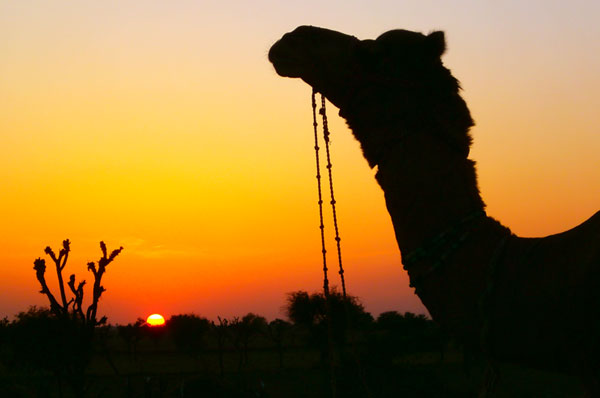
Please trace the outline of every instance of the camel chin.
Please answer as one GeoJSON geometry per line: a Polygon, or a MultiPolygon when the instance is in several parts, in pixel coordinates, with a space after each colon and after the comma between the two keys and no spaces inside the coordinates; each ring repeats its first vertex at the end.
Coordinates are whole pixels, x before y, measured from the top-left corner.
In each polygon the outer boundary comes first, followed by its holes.
{"type": "Polygon", "coordinates": [[[293,62],[289,62],[284,59],[269,58],[274,67],[277,74],[282,77],[295,78],[300,78],[302,75],[302,70],[296,66],[295,66],[293,62]]]}

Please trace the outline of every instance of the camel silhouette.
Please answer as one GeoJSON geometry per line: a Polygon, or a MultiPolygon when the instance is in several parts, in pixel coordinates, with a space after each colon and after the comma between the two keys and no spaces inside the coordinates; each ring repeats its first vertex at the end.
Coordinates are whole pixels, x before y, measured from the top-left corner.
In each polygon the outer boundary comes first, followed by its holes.
{"type": "Polygon", "coordinates": [[[493,361],[509,361],[532,366],[572,371],[579,375],[589,396],[600,397],[600,211],[572,230],[542,238],[518,238],[506,227],[487,215],[478,187],[474,162],[468,158],[471,141],[469,130],[473,122],[466,104],[459,94],[460,85],[440,59],[446,48],[444,32],[436,31],[427,35],[404,30],[391,30],[372,40],[360,40],[355,37],[323,28],[301,26],[284,36],[272,46],[268,56],[280,76],[302,79],[338,107],[361,146],[369,166],[377,168],[376,179],[383,190],[404,264],[417,294],[436,322],[472,349],[480,350],[493,361]]]}

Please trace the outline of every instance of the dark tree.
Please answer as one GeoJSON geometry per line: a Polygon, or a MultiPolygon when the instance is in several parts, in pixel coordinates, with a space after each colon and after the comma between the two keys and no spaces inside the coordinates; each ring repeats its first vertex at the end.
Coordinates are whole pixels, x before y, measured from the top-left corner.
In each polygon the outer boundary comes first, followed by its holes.
{"type": "MultiPolygon", "coordinates": [[[[4,347],[6,344],[8,340],[9,325],[10,323],[7,318],[8,317],[3,317],[5,318],[0,319],[0,347],[4,347]]],[[[1,355],[0,357],[0,361],[2,359],[1,355]]]]}
{"type": "Polygon", "coordinates": [[[342,294],[335,289],[330,289],[328,297],[321,293],[309,294],[303,291],[289,293],[287,303],[284,309],[288,317],[296,326],[308,330],[308,343],[320,351],[322,363],[328,362],[330,373],[330,381],[333,392],[345,386],[353,385],[351,391],[344,389],[343,395],[354,394],[358,391],[365,396],[370,395],[366,382],[357,347],[357,337],[369,329],[373,321],[372,316],[364,310],[363,306],[356,297],[342,294]]]}
{"type": "Polygon", "coordinates": [[[155,350],[158,350],[160,342],[164,340],[167,334],[167,329],[166,325],[151,325],[144,321],[140,328],[143,338],[147,338],[152,340],[155,350]]]}
{"type": "Polygon", "coordinates": [[[88,263],[88,271],[92,272],[94,279],[92,295],[92,301],[84,315],[83,308],[83,303],[85,280],[81,281],[76,285],[76,281],[75,274],[71,274],[67,284],[71,291],[73,297],[67,301],[64,283],[63,273],[70,251],[70,242],[68,239],[63,241],[63,247],[59,252],[58,257],[50,247],[46,247],[45,252],[52,260],[55,266],[59,288],[60,296],[60,303],[55,297],[48,287],[45,276],[46,268],[46,263],[44,259],[39,258],[34,261],[34,269],[36,272],[36,276],[41,286],[41,293],[46,295],[50,304],[50,309],[53,314],[59,317],[67,317],[78,320],[92,327],[106,323],[106,316],[97,321],[96,317],[99,299],[106,289],[101,284],[103,275],[106,271],[106,267],[119,255],[123,248],[115,249],[108,255],[106,246],[104,242],[100,242],[100,247],[102,252],[102,256],[97,263],[93,262],[88,263]]]}
{"type": "Polygon", "coordinates": [[[416,314],[409,312],[401,314],[396,311],[388,311],[380,314],[376,322],[376,327],[379,332],[377,336],[382,352],[385,352],[387,356],[401,355],[413,352],[434,351],[440,352],[442,359],[444,347],[447,341],[445,334],[443,334],[437,324],[422,314],[416,314]]]}
{"type": "Polygon", "coordinates": [[[142,325],[146,322],[142,319],[138,318],[135,323],[131,323],[126,325],[121,325],[117,326],[117,330],[118,334],[121,338],[126,344],[128,348],[129,353],[133,355],[134,360],[137,360],[137,347],[139,342],[143,337],[142,325]]]}
{"type": "Polygon", "coordinates": [[[297,291],[295,292],[288,293],[287,301],[284,310],[287,317],[293,324],[298,325],[309,326],[320,323],[324,316],[324,309],[321,308],[321,299],[322,295],[316,294],[309,295],[306,291],[297,291]]]}
{"type": "Polygon", "coordinates": [[[236,317],[229,323],[230,334],[229,335],[232,341],[234,347],[239,353],[238,371],[241,371],[242,367],[248,363],[248,351],[251,340],[257,335],[264,332],[268,326],[265,318],[252,313],[249,313],[240,319],[236,317]]]}
{"type": "MultiPolygon", "coordinates": [[[[334,336],[339,343],[343,342],[349,329],[364,329],[369,327],[373,320],[372,316],[367,312],[357,298],[353,296],[344,296],[336,290],[332,289],[329,295],[329,302],[328,302],[334,336]]],[[[305,327],[312,331],[322,330],[326,327],[327,305],[324,293],[317,293],[309,294],[304,291],[296,291],[288,294],[287,302],[284,310],[287,316],[295,325],[305,327]]]]}
{"type": "Polygon", "coordinates": [[[91,302],[84,313],[83,306],[85,280],[76,283],[75,274],[71,274],[66,285],[69,289],[72,297],[68,300],[63,274],[71,249],[69,239],[63,241],[62,247],[57,256],[50,247],[46,247],[45,252],[53,262],[57,277],[59,291],[57,297],[50,289],[46,280],[46,260],[39,258],[34,261],[34,269],[41,288],[40,293],[46,295],[50,306],[49,310],[32,307],[29,311],[19,314],[14,324],[15,347],[19,357],[32,366],[52,371],[57,377],[60,395],[62,396],[62,379],[67,382],[76,397],[83,397],[85,389],[85,370],[91,358],[94,334],[97,327],[106,323],[106,317],[97,320],[98,303],[105,288],[101,285],[106,268],[122,251],[122,247],[108,254],[105,242],[99,242],[102,254],[97,263],[89,261],[87,269],[92,272],[94,278],[91,302]],[[29,340],[22,340],[26,335],[29,340]]]}
{"type": "Polygon", "coordinates": [[[205,336],[210,330],[211,324],[208,319],[192,314],[172,315],[167,323],[167,330],[178,350],[191,356],[197,360],[205,345],[205,336]]]}
{"type": "Polygon", "coordinates": [[[218,317],[218,324],[213,321],[211,324],[211,331],[215,334],[217,342],[218,354],[220,375],[223,376],[224,374],[224,358],[225,342],[228,337],[228,331],[229,321],[225,318],[218,317]]]}
{"type": "Polygon", "coordinates": [[[279,357],[279,367],[283,368],[284,339],[288,333],[292,326],[289,322],[281,319],[275,319],[269,323],[266,329],[266,334],[269,339],[275,344],[279,357]]]}
{"type": "Polygon", "coordinates": [[[72,319],[58,317],[52,310],[45,308],[40,308],[33,306],[28,311],[17,314],[10,328],[11,345],[14,350],[16,364],[24,369],[48,371],[54,374],[58,383],[59,395],[62,396],[62,383],[66,382],[73,391],[75,396],[83,396],[85,385],[84,372],[91,358],[92,336],[91,330],[81,323],[72,319]]]}

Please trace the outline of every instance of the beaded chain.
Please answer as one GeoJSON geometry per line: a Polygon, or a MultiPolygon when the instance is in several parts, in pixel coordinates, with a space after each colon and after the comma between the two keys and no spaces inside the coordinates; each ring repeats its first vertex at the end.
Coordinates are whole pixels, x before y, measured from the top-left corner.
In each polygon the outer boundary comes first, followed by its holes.
{"type": "MultiPolygon", "coordinates": [[[[337,247],[337,255],[342,288],[342,292],[344,299],[346,296],[346,290],[341,251],[341,241],[337,219],[336,202],[334,194],[332,170],[332,166],[329,146],[330,140],[330,134],[326,112],[325,98],[321,93],[321,107],[318,112],[322,117],[323,134],[325,144],[329,185],[330,194],[335,235],[335,239],[337,247]]],[[[316,92],[313,88],[312,97],[313,131],[314,130],[316,166],[317,171],[318,199],[320,223],[323,262],[324,282],[324,291],[327,296],[329,295],[329,283],[327,273],[328,271],[326,259],[326,253],[323,216],[323,207],[320,166],[319,149],[318,138],[316,110],[317,106],[316,99],[316,92]]]]}

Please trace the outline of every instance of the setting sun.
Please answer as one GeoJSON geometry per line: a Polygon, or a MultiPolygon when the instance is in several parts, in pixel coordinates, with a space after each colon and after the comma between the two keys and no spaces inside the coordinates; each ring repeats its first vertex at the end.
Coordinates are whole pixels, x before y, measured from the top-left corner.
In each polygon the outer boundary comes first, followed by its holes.
{"type": "Polygon", "coordinates": [[[165,320],[163,316],[159,314],[153,314],[147,317],[147,324],[151,326],[161,326],[165,324],[165,320]]]}

